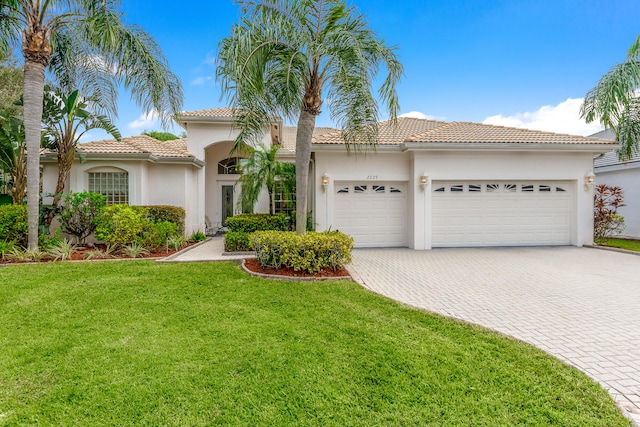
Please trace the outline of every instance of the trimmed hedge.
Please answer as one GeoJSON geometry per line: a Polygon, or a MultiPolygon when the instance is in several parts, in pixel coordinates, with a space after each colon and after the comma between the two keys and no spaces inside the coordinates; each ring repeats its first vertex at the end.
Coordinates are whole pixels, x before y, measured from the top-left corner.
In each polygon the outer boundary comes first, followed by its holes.
{"type": "Polygon", "coordinates": [[[257,231],[266,231],[270,230],[283,231],[287,230],[289,220],[285,213],[279,213],[274,215],[264,214],[243,214],[226,218],[226,226],[229,231],[251,233],[257,231]]]}
{"type": "Polygon", "coordinates": [[[147,219],[154,223],[158,223],[166,221],[173,223],[177,225],[177,232],[181,234],[184,233],[185,211],[183,208],[169,205],[148,205],[144,206],[135,206],[136,209],[144,210],[144,214],[147,218],[147,219]]]}
{"type": "Polygon", "coordinates": [[[119,204],[105,207],[101,216],[98,220],[98,225],[95,232],[96,238],[116,247],[128,245],[134,242],[139,243],[144,230],[149,227],[150,222],[144,214],[145,211],[138,206],[131,206],[119,204]]]}
{"type": "Polygon", "coordinates": [[[259,231],[251,234],[250,240],[255,250],[257,259],[263,267],[268,267],[278,269],[282,267],[290,267],[297,271],[306,271],[310,273],[316,273],[325,268],[338,269],[351,261],[351,250],[354,245],[353,238],[339,231],[315,232],[309,232],[304,235],[299,235],[294,232],[264,231],[259,231]]]}
{"type": "Polygon", "coordinates": [[[27,205],[0,205],[0,241],[12,241],[21,246],[26,246],[28,235],[28,228],[27,205]]]}
{"type": "Polygon", "coordinates": [[[225,233],[225,238],[224,243],[225,247],[225,251],[229,252],[244,251],[248,251],[252,250],[251,242],[250,239],[251,233],[232,231],[225,233]]]}

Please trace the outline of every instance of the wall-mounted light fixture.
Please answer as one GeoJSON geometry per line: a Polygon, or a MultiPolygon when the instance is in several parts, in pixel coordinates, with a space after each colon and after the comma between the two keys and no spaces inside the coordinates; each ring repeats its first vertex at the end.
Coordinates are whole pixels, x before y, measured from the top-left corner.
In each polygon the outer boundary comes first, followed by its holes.
{"type": "Polygon", "coordinates": [[[588,172],[584,179],[585,186],[585,190],[589,190],[594,187],[595,181],[595,175],[592,170],[588,172]]]}
{"type": "Polygon", "coordinates": [[[424,175],[419,177],[419,184],[422,190],[424,191],[428,184],[428,176],[427,176],[424,175]]]}
{"type": "Polygon", "coordinates": [[[322,175],[321,179],[321,183],[324,189],[326,190],[330,183],[330,177],[326,175],[326,173],[322,175]]]}

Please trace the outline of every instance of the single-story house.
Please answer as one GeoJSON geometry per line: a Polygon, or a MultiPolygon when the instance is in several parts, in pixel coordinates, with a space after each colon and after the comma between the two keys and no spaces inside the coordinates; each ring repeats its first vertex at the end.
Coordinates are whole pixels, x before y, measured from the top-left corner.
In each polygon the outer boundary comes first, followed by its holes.
{"type": "MultiPolygon", "coordinates": [[[[616,148],[616,141],[464,122],[446,122],[400,117],[396,124],[381,121],[377,147],[370,151],[347,150],[339,130],[318,127],[314,133],[310,171],[310,208],[316,230],[340,230],[353,236],[358,247],[408,247],[421,250],[437,247],[565,245],[580,246],[593,243],[593,157],[616,148]]],[[[127,202],[131,204],[172,204],[185,208],[187,233],[204,229],[207,222],[222,224],[228,216],[238,213],[237,158],[229,153],[238,131],[233,127],[232,109],[224,108],[182,113],[179,124],[188,132],[185,140],[160,142],[144,136],[82,144],[86,161],[74,163],[68,188],[75,191],[90,190],[107,194],[111,202],[127,202]]],[[[276,122],[265,133],[262,144],[282,144],[281,159],[295,162],[295,129],[276,122]]],[[[56,166],[54,153],[43,154],[44,192],[51,192],[55,183],[56,166]]],[[[268,211],[266,197],[257,204],[256,211],[268,211]]]]}
{"type": "MultiPolygon", "coordinates": [[[[615,151],[611,151],[604,154],[597,156],[594,161],[594,169],[597,184],[605,184],[622,188],[624,196],[624,200],[625,206],[618,209],[618,213],[625,217],[625,228],[621,236],[627,237],[640,238],[640,152],[628,160],[620,161],[615,151]]],[[[606,129],[591,136],[615,141],[615,135],[611,129],[606,129]]]]}

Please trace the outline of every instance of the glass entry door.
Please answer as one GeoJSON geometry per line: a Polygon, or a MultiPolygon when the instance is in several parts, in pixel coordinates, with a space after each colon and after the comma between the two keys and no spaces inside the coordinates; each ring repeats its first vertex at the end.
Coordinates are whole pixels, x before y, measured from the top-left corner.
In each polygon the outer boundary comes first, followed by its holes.
{"type": "Polygon", "coordinates": [[[234,208],[234,185],[221,185],[222,215],[222,225],[226,227],[226,221],[227,217],[233,216],[234,208]]]}

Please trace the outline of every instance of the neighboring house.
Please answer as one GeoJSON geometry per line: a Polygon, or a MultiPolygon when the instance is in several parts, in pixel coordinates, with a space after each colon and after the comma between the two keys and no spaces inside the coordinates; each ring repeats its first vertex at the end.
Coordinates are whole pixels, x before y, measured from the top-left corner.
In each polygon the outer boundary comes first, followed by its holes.
{"type": "MultiPolygon", "coordinates": [[[[595,158],[594,163],[594,169],[597,184],[605,184],[622,188],[624,195],[624,200],[625,206],[618,209],[618,213],[625,217],[625,228],[622,235],[626,237],[632,237],[636,238],[640,237],[640,153],[628,160],[624,161],[620,161],[615,151],[611,151],[595,158]]],[[[615,135],[611,129],[607,129],[591,136],[608,139],[615,140],[615,135]]]]}
{"type": "MultiPolygon", "coordinates": [[[[594,155],[611,151],[617,144],[609,140],[470,123],[451,123],[401,117],[395,126],[388,122],[381,122],[378,145],[372,150],[346,149],[339,131],[329,128],[317,128],[314,135],[310,168],[310,209],[317,230],[339,230],[354,236],[357,247],[405,246],[416,249],[429,249],[435,247],[563,245],[582,246],[593,242],[592,186],[585,181],[592,172],[594,155]]],[[[69,187],[75,191],[85,189],[109,192],[127,176],[128,201],[132,204],[171,204],[184,207],[187,213],[186,232],[204,230],[206,217],[221,225],[228,216],[238,213],[237,159],[230,152],[237,130],[233,128],[232,110],[225,108],[183,113],[179,122],[187,132],[187,139],[162,143],[145,137],[124,138],[120,143],[103,141],[81,145],[87,159],[74,165],[69,187]],[[102,190],[94,182],[106,182],[102,190]]],[[[275,122],[270,130],[266,129],[262,144],[282,143],[281,159],[294,162],[295,156],[295,129],[275,122]]],[[[49,153],[43,159],[46,188],[55,184],[55,160],[49,153]]],[[[257,211],[267,211],[266,197],[258,203],[257,211]]]]}

